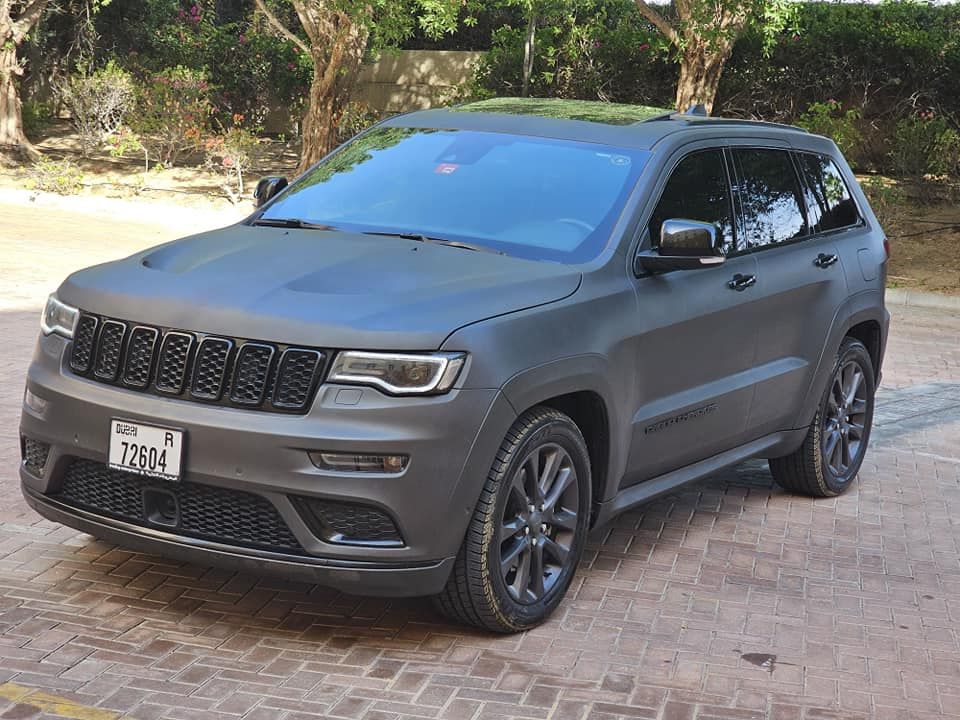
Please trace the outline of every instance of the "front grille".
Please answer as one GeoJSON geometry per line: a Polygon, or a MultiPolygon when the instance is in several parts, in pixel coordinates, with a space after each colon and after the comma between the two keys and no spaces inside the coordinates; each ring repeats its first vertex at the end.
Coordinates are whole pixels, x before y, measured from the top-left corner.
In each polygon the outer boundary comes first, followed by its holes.
{"type": "Polygon", "coordinates": [[[274,344],[239,338],[229,338],[165,328],[150,327],[82,313],[78,323],[68,365],[76,374],[104,383],[181,399],[276,412],[293,413],[306,412],[326,369],[329,353],[323,350],[274,344]]]}
{"type": "Polygon", "coordinates": [[[404,542],[394,522],[388,514],[376,508],[367,505],[326,500],[301,496],[289,496],[290,500],[313,534],[329,542],[356,545],[401,546],[404,542]]]}
{"type": "Polygon", "coordinates": [[[154,352],[159,333],[155,328],[137,327],[132,332],[127,351],[127,358],[124,367],[123,382],[130,386],[143,389],[149,384],[154,352]]]}
{"type": "Polygon", "coordinates": [[[185,536],[226,544],[296,554],[306,554],[272,503],[265,498],[251,493],[189,482],[161,483],[133,474],[111,469],[102,463],[79,459],[73,461],[68,468],[60,490],[53,497],[66,504],[84,510],[146,527],[158,527],[185,536]],[[174,525],[150,522],[144,500],[144,491],[154,491],[173,496],[179,511],[174,525]]]}
{"type": "Polygon", "coordinates": [[[124,340],[126,333],[126,325],[121,322],[110,320],[104,323],[99,338],[96,354],[96,360],[94,374],[99,379],[110,382],[115,381],[119,370],[124,340]]]}
{"type": "Polygon", "coordinates": [[[50,444],[25,437],[22,437],[22,444],[21,448],[23,461],[24,465],[29,472],[36,476],[42,476],[46,464],[50,449],[50,444]]]}
{"type": "Polygon", "coordinates": [[[93,355],[93,348],[99,321],[95,316],[85,315],[80,318],[75,329],[70,365],[73,370],[82,373],[89,371],[93,355]]]}
{"type": "Polygon", "coordinates": [[[198,349],[191,392],[194,397],[209,400],[219,400],[222,394],[227,369],[227,365],[232,347],[232,342],[224,339],[208,337],[202,341],[198,349]]]}

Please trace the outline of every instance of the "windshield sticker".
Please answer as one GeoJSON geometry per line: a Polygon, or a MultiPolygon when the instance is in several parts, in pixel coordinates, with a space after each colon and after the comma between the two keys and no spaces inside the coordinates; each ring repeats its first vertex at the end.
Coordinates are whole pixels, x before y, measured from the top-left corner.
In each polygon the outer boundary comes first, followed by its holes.
{"type": "Polygon", "coordinates": [[[614,165],[621,166],[631,165],[631,158],[628,156],[617,154],[605,153],[599,152],[595,154],[598,157],[606,158],[614,165]]]}
{"type": "Polygon", "coordinates": [[[459,169],[460,165],[452,163],[441,163],[436,167],[434,172],[438,174],[446,175],[450,175],[454,173],[459,169]]]}

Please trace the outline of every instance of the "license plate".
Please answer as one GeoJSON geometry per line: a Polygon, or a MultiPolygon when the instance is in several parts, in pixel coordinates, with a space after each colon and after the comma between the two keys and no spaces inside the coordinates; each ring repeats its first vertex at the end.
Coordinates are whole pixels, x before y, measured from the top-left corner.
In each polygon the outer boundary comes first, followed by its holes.
{"type": "Polygon", "coordinates": [[[180,480],[182,464],[183,431],[158,427],[122,420],[111,420],[108,463],[110,468],[150,477],[173,481],[180,480]]]}

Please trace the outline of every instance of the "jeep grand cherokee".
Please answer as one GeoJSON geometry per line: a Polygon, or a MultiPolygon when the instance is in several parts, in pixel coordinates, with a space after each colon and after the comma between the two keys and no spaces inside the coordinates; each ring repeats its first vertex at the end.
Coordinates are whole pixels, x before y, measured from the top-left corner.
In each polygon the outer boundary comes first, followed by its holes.
{"type": "MultiPolygon", "coordinates": [[[[358,593],[435,596],[443,613],[503,633],[533,627],[556,609],[572,580],[588,531],[626,509],[747,458],[768,458],[774,480],[790,490],[820,498],[850,489],[866,452],[888,326],[884,298],[887,241],[835,143],[791,127],[686,115],[632,116],[629,107],[597,121],[511,113],[503,103],[413,113],[385,121],[346,144],[293,182],[268,178],[257,189],[261,206],[245,221],[74,273],[50,296],[27,380],[21,423],[23,495],[41,515],[127,547],[256,572],[270,570],[358,593]]],[[[513,105],[539,112],[551,103],[513,105]]]]}

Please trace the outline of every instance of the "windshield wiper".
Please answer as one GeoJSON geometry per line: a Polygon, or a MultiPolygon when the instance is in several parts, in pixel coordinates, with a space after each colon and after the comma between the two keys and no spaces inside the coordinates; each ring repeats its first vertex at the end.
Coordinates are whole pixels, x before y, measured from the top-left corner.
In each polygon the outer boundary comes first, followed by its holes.
{"type": "Polygon", "coordinates": [[[489,252],[501,255],[505,255],[505,253],[488,247],[445,238],[430,236],[418,233],[405,232],[368,231],[363,234],[378,236],[394,237],[421,242],[450,246],[477,252],[489,252]]]}
{"type": "Polygon", "coordinates": [[[304,229],[328,231],[335,231],[339,229],[334,226],[320,223],[316,223],[294,218],[284,218],[280,219],[274,218],[264,218],[262,217],[252,221],[251,225],[258,226],[277,227],[295,229],[304,229]]]}

